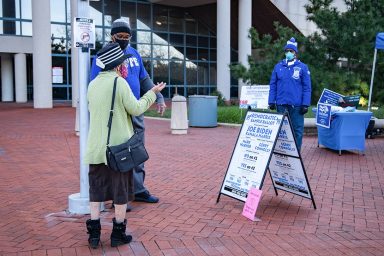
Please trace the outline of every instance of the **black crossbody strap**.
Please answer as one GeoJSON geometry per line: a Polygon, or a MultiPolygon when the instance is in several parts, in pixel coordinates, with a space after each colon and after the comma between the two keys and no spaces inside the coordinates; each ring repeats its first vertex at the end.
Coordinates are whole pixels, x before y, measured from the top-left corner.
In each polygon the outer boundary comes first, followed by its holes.
{"type": "Polygon", "coordinates": [[[114,105],[116,90],[116,86],[118,77],[115,77],[114,82],[112,98],[110,113],[108,123],[108,133],[107,142],[107,146],[109,146],[109,142],[111,129],[112,121],[113,117],[114,105]]]}

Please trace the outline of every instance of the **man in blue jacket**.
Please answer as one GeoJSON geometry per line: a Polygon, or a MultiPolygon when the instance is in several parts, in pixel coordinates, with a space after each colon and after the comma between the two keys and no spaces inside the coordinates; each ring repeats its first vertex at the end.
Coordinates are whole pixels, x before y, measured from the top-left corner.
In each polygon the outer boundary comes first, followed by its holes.
{"type": "MultiPolygon", "coordinates": [[[[137,99],[146,92],[151,89],[154,85],[143,65],[141,57],[137,51],[129,45],[129,43],[131,36],[131,30],[128,22],[121,18],[116,20],[112,23],[111,34],[112,41],[119,43],[120,47],[124,52],[124,54],[131,54],[132,56],[128,58],[126,63],[127,73],[125,78],[129,85],[133,93],[137,99]]],[[[160,200],[155,196],[150,194],[144,185],[145,172],[143,163],[140,166],[134,169],[133,173],[135,196],[135,201],[151,203],[156,203],[160,200]]],[[[132,117],[134,130],[139,133],[144,141],[144,133],[145,129],[144,124],[144,115],[132,117]]],[[[156,100],[158,107],[158,112],[163,116],[166,106],[164,102],[164,99],[161,93],[156,93],[157,98],[156,100]]],[[[92,64],[90,76],[90,81],[94,79],[101,70],[96,64],[96,58],[94,58],[92,64]]],[[[127,211],[131,210],[129,204],[127,207],[127,211]]]]}
{"type": "Polygon", "coordinates": [[[298,49],[296,40],[292,37],[287,43],[284,48],[285,54],[285,58],[275,65],[270,82],[270,87],[268,103],[271,110],[277,109],[277,112],[281,113],[288,112],[292,123],[297,144],[298,152],[301,149],[304,126],[304,114],[308,112],[308,107],[310,106],[311,94],[311,83],[310,72],[307,66],[299,60],[297,58],[298,49]]]}

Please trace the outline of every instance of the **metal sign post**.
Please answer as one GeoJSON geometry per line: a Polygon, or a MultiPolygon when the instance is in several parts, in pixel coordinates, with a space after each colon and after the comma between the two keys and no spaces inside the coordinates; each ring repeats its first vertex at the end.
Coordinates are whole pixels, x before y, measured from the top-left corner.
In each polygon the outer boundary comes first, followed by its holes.
{"type": "Polygon", "coordinates": [[[79,95],[79,105],[80,111],[79,111],[80,141],[80,193],[73,194],[68,197],[69,213],[86,214],[90,213],[89,200],[89,186],[88,175],[89,169],[88,165],[84,163],[84,158],[86,147],[89,124],[89,117],[86,98],[87,92],[88,81],[90,62],[89,48],[94,48],[95,44],[94,41],[95,37],[94,33],[95,33],[93,20],[89,19],[89,0],[77,0],[77,16],[81,18],[75,18],[74,27],[75,32],[71,42],[77,47],[78,55],[78,73],[79,95]]]}

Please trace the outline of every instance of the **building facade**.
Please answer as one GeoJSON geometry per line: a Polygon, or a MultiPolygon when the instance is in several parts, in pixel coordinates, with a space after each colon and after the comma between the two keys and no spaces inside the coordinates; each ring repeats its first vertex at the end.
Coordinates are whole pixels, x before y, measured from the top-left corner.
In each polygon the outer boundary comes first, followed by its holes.
{"type": "MultiPolygon", "coordinates": [[[[194,95],[208,95],[219,90],[227,100],[238,97],[239,82],[231,77],[228,65],[237,61],[247,64],[247,56],[251,54],[251,42],[247,35],[251,26],[258,27],[262,30],[271,30],[273,22],[277,19],[282,24],[294,27],[284,15],[270,1],[256,0],[185,0],[181,1],[169,0],[100,0],[98,1],[89,1],[89,17],[95,21],[96,29],[96,48],[90,51],[91,59],[101,47],[110,40],[110,30],[113,20],[122,17],[130,21],[132,32],[131,46],[138,50],[142,57],[146,68],[154,83],[162,81],[168,83],[162,94],[167,98],[172,98],[175,93],[185,96],[194,95]]],[[[71,45],[73,17],[77,17],[77,0],[0,0],[0,22],[1,100],[4,102],[8,101],[25,102],[32,99],[35,108],[49,108],[53,106],[53,101],[72,101],[74,107],[78,96],[76,54],[77,49],[71,45]]]]}

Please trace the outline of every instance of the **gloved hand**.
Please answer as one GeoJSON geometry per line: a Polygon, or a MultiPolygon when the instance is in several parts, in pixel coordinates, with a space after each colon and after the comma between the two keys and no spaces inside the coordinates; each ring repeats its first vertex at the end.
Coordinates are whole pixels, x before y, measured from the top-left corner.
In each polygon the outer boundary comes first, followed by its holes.
{"type": "Polygon", "coordinates": [[[308,106],[306,106],[302,105],[300,110],[300,114],[305,115],[308,111],[308,106]]]}
{"type": "Polygon", "coordinates": [[[276,104],[269,104],[269,109],[271,110],[275,110],[276,108],[276,104]]]}

